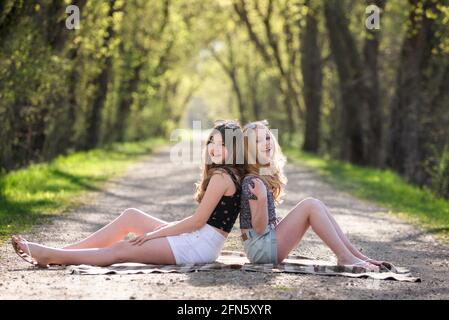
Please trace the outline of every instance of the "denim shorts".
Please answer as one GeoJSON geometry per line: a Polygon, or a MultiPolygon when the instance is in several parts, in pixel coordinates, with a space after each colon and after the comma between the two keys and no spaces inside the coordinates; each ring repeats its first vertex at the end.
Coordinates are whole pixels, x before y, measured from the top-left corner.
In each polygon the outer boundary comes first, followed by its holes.
{"type": "Polygon", "coordinates": [[[249,229],[247,232],[248,239],[244,241],[244,250],[248,259],[251,263],[260,264],[277,264],[277,243],[275,230],[269,225],[266,228],[262,235],[258,235],[253,229],[249,229]]]}

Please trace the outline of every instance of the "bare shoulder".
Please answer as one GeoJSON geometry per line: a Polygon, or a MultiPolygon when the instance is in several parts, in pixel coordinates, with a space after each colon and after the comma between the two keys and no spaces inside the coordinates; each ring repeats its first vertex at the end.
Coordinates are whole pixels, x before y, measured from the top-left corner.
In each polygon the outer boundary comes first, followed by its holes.
{"type": "Polygon", "coordinates": [[[217,170],[213,172],[210,182],[210,183],[219,184],[225,189],[225,195],[229,194],[227,193],[234,194],[236,190],[235,187],[234,183],[230,175],[226,170],[222,169],[217,169],[217,170]]]}
{"type": "Polygon", "coordinates": [[[212,176],[210,182],[214,181],[215,183],[219,183],[223,184],[224,183],[228,186],[233,185],[233,181],[228,172],[227,172],[223,169],[216,169],[212,174],[212,176]]]}

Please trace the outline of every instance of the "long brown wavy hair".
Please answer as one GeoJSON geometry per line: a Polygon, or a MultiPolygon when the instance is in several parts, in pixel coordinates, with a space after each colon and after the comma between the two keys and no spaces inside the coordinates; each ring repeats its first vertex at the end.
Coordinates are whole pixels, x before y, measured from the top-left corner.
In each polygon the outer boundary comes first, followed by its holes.
{"type": "Polygon", "coordinates": [[[257,121],[246,124],[243,129],[244,137],[245,176],[248,175],[252,175],[257,177],[264,181],[271,189],[275,202],[279,204],[282,202],[282,198],[287,180],[284,174],[283,169],[286,162],[286,159],[277,140],[273,134],[269,129],[269,124],[267,120],[260,120],[262,121],[257,121]],[[272,158],[270,159],[269,170],[267,174],[261,174],[263,168],[268,166],[261,164],[257,155],[257,150],[249,145],[252,141],[249,136],[249,130],[254,130],[261,129],[266,131],[270,135],[270,139],[274,148],[272,158]],[[252,158],[252,162],[248,160],[252,158]]]}
{"type": "Polygon", "coordinates": [[[207,139],[205,148],[204,148],[202,171],[200,179],[196,184],[195,201],[201,202],[209,182],[213,174],[218,171],[226,172],[235,178],[239,186],[244,173],[243,139],[243,131],[237,120],[221,120],[215,122],[214,126],[207,139]],[[213,136],[218,133],[220,133],[224,144],[228,150],[228,154],[223,164],[214,164],[207,151],[208,146],[212,141],[213,136]],[[227,137],[226,132],[232,135],[232,141],[226,141],[227,137]],[[232,152],[230,152],[230,148],[232,145],[232,152]]]}

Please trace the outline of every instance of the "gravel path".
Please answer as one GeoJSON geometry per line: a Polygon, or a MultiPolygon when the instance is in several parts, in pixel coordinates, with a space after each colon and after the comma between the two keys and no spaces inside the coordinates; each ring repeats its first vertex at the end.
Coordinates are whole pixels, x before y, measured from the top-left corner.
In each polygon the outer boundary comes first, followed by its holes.
{"type": "MultiPolygon", "coordinates": [[[[411,283],[305,275],[252,273],[239,271],[219,271],[182,274],[113,275],[109,276],[81,276],[69,275],[63,270],[35,270],[17,257],[9,243],[1,245],[0,276],[0,299],[319,299],[449,299],[449,248],[439,243],[431,236],[392,216],[384,209],[340,191],[324,182],[311,170],[305,167],[288,165],[286,172],[289,180],[286,199],[278,208],[279,215],[284,215],[298,202],[308,196],[319,198],[326,204],[354,243],[362,248],[370,256],[410,268],[414,276],[421,277],[422,283],[411,283]]],[[[122,177],[111,180],[102,191],[87,194],[81,206],[56,218],[52,224],[39,226],[26,235],[29,240],[60,247],[79,240],[106,224],[128,207],[135,207],[166,220],[179,219],[193,212],[195,208],[193,198],[194,184],[199,174],[199,166],[192,164],[175,165],[169,162],[169,149],[164,149],[132,166],[122,177]]],[[[322,259],[335,261],[332,254],[310,230],[297,248],[296,253],[322,259]]],[[[226,243],[225,249],[242,250],[236,226],[226,243]]]]}

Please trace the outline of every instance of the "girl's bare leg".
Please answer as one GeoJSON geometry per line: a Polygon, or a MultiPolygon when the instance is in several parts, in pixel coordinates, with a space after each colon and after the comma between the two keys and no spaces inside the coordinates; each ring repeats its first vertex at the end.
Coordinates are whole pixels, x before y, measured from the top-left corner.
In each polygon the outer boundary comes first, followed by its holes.
{"type": "Polygon", "coordinates": [[[114,220],[110,223],[81,241],[75,244],[64,247],[64,249],[76,249],[99,248],[109,247],[125,238],[127,234],[131,232],[137,235],[141,235],[147,232],[150,232],[159,226],[167,224],[167,222],[147,214],[140,210],[132,208],[127,209],[114,220]]]}
{"type": "MultiPolygon", "coordinates": [[[[317,200],[323,207],[327,214],[329,219],[333,225],[338,235],[343,242],[346,246],[353,254],[355,256],[363,260],[368,260],[369,258],[363,254],[352,244],[335,219],[329,211],[325,204],[321,201],[317,200]]],[[[379,261],[373,260],[372,263],[378,264],[381,262],[379,261]]]]}
{"type": "MultiPolygon", "coordinates": [[[[32,257],[41,265],[53,264],[72,265],[86,264],[100,266],[108,266],[116,263],[133,262],[140,263],[165,264],[175,264],[176,262],[167,238],[158,238],[146,242],[140,246],[136,245],[132,245],[129,241],[121,241],[108,248],[74,249],[58,249],[45,246],[36,243],[28,242],[32,257]]],[[[29,253],[24,243],[18,243],[24,252],[29,253]]]]}
{"type": "Polygon", "coordinates": [[[311,198],[307,198],[296,205],[280,223],[276,227],[276,234],[278,246],[278,261],[280,262],[287,257],[290,252],[296,247],[310,226],[334,253],[337,256],[338,264],[352,264],[362,262],[347,247],[339,236],[326,211],[318,200],[311,198]]]}

